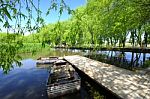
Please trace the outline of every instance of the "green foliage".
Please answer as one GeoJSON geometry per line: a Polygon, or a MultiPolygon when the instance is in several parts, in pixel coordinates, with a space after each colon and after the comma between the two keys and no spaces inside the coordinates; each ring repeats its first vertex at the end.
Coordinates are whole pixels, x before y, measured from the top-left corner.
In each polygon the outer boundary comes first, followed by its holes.
{"type": "MultiPolygon", "coordinates": [[[[24,43],[22,47],[19,49],[18,53],[33,53],[33,54],[38,51],[39,51],[44,47],[40,46],[43,44],[39,43],[24,43]]],[[[47,47],[48,47],[48,45],[44,46],[47,47]]]]}
{"type": "Polygon", "coordinates": [[[71,46],[84,46],[101,47],[105,45],[107,46],[105,47],[114,47],[118,46],[121,47],[125,47],[126,42],[130,35],[130,41],[133,47],[138,45],[140,46],[144,46],[141,44],[147,45],[149,42],[150,33],[149,24],[149,13],[150,15],[149,8],[149,1],[145,0],[144,1],[140,0],[119,0],[121,1],[115,0],[88,0],[86,6],[83,6],[78,8],[74,11],[72,13],[72,18],[68,20],[63,22],[59,22],[55,24],[50,24],[46,27],[42,28],[39,34],[42,34],[44,39],[43,41],[48,40],[53,45],[60,45],[64,42],[71,46]],[[141,35],[145,35],[144,39],[141,35]]]}
{"type": "MultiPolygon", "coordinates": [[[[36,1],[39,3],[35,5],[34,0],[0,0],[0,23],[7,31],[7,33],[5,34],[0,34],[0,68],[2,68],[6,74],[12,67],[13,69],[12,63],[14,62],[20,65],[18,53],[25,52],[34,52],[40,49],[41,49],[39,44],[34,44],[33,43],[43,43],[40,45],[44,45],[42,46],[47,47],[46,43],[47,44],[51,43],[50,39],[49,38],[50,35],[46,33],[43,34],[45,35],[37,34],[33,34],[30,36],[24,37],[24,32],[28,31],[28,32],[32,33],[34,31],[39,31],[39,27],[45,26],[44,25],[44,20],[41,16],[42,12],[40,9],[40,0],[36,1]],[[9,29],[12,29],[16,32],[12,34],[8,33],[10,32],[9,29]],[[26,24],[27,25],[22,26],[22,21],[23,19],[26,24]],[[33,11],[35,15],[36,12],[37,14],[38,15],[33,17],[33,11]],[[14,24],[12,25],[9,23],[13,23],[10,21],[13,21],[14,24]],[[24,43],[28,43],[28,44],[26,44],[24,43]],[[30,43],[32,43],[32,44],[29,44],[30,43]]],[[[59,10],[59,14],[61,15],[64,10],[67,10],[69,14],[71,11],[71,9],[65,4],[64,0],[50,0],[50,6],[48,10],[47,15],[48,15],[50,10],[54,9],[59,10]]],[[[57,37],[56,35],[55,39],[57,37]]],[[[59,40],[58,44],[60,42],[59,40]]],[[[0,29],[1,31],[1,27],[0,29]]]]}
{"type": "MultiPolygon", "coordinates": [[[[17,66],[21,66],[21,62],[19,61],[23,58],[18,54],[25,53],[31,53],[33,54],[38,51],[42,50],[42,46],[41,45],[43,44],[39,43],[35,43],[34,40],[35,39],[29,38],[32,39],[31,43],[22,43],[26,41],[24,40],[27,40],[27,37],[22,36],[18,34],[12,34],[4,33],[0,33],[0,68],[2,68],[4,72],[4,73],[8,73],[10,70],[14,68],[14,67],[13,63],[17,65],[17,66]]],[[[50,47],[46,44],[45,48],[49,48],[50,47]]]]}
{"type": "Polygon", "coordinates": [[[150,67],[150,60],[146,60],[143,65],[145,68],[150,67]]]}
{"type": "Polygon", "coordinates": [[[39,7],[40,3],[40,0],[38,1],[37,7],[32,0],[24,0],[26,5],[22,8],[26,8],[28,14],[26,16],[21,10],[23,5],[21,0],[14,0],[14,2],[10,2],[13,0],[0,0],[0,21],[3,25],[3,27],[8,28],[12,26],[9,24],[10,20],[16,20],[17,24],[15,28],[17,28],[19,32],[12,34],[8,34],[0,33],[0,35],[1,57],[0,61],[2,65],[0,66],[4,69],[8,67],[8,63],[12,64],[12,62],[18,59],[17,53],[24,52],[33,52],[38,49],[41,49],[39,45],[46,46],[58,46],[56,45],[62,46],[91,47],[115,47],[117,46],[122,47],[126,47],[127,38],[134,48],[137,45],[146,47],[149,42],[150,44],[150,0],[87,0],[86,6],[80,7],[73,11],[65,4],[64,0],[54,0],[50,0],[51,2],[46,15],[48,15],[52,9],[58,10],[60,16],[64,10],[67,10],[69,14],[72,14],[71,18],[66,21],[59,21],[54,24],[44,25],[44,21],[41,16],[42,10],[41,12],[39,7]],[[30,8],[34,8],[37,13],[36,23],[36,25],[32,27],[31,23],[33,19],[32,18],[32,12],[34,11],[30,8]],[[30,32],[37,30],[37,33],[34,33],[28,36],[23,36],[23,28],[26,28],[30,32]],[[22,19],[26,20],[26,24],[22,29],[21,22],[22,19]],[[41,28],[38,27],[41,26],[41,28]]]}
{"type": "Polygon", "coordinates": [[[13,67],[13,63],[16,63],[16,65],[21,66],[21,62],[18,61],[22,58],[17,54],[17,51],[23,46],[21,40],[19,40],[19,41],[15,39],[18,37],[19,37],[19,35],[13,34],[9,34],[3,33],[5,34],[1,34],[2,38],[0,38],[1,42],[0,43],[0,68],[2,68],[4,72],[4,73],[8,73],[8,71],[10,71],[13,67]]]}

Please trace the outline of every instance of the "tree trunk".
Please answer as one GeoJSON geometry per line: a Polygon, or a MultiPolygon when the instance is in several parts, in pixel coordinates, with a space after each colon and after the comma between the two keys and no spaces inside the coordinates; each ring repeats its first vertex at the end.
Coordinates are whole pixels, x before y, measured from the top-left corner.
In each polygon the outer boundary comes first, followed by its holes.
{"type": "Polygon", "coordinates": [[[125,46],[126,38],[124,37],[123,38],[122,43],[123,45],[123,49],[125,46]]]}
{"type": "Polygon", "coordinates": [[[110,37],[110,40],[111,46],[114,46],[112,37],[110,37]]]}
{"type": "Polygon", "coordinates": [[[142,46],[141,34],[140,29],[141,31],[141,26],[139,26],[138,29],[138,43],[140,46],[141,48],[142,46]]]}
{"type": "Polygon", "coordinates": [[[147,47],[148,35],[149,34],[145,31],[144,39],[145,43],[144,41],[145,47],[147,47]]]}
{"type": "Polygon", "coordinates": [[[93,47],[94,41],[94,35],[92,31],[91,27],[88,27],[88,29],[91,35],[91,44],[92,46],[90,47],[93,47]]]}
{"type": "Polygon", "coordinates": [[[131,32],[131,37],[132,41],[131,44],[132,42],[132,47],[134,47],[135,43],[135,39],[134,35],[135,31],[133,29],[131,32]]]}

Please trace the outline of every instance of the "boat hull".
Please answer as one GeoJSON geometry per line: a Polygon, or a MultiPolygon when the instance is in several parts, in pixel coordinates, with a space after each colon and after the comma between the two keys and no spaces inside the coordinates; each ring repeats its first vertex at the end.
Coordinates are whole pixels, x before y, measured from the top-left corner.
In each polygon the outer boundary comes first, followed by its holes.
{"type": "Polygon", "coordinates": [[[49,98],[54,98],[69,94],[74,93],[80,90],[80,84],[81,84],[80,80],[78,80],[73,82],[67,83],[66,83],[54,86],[48,86],[47,89],[47,93],[49,98]]]}

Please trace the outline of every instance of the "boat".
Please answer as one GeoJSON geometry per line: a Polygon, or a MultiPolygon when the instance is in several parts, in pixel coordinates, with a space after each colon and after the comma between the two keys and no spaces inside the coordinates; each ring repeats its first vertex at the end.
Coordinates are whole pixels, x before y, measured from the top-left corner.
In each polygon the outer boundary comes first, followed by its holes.
{"type": "Polygon", "coordinates": [[[37,59],[36,62],[37,65],[41,65],[48,64],[52,64],[58,60],[58,57],[41,57],[37,59]]]}
{"type": "Polygon", "coordinates": [[[66,61],[62,59],[59,59],[53,63],[56,65],[66,65],[67,62],[66,61]]]}
{"type": "Polygon", "coordinates": [[[51,70],[47,83],[47,93],[49,98],[54,98],[59,97],[64,95],[73,93],[79,91],[81,86],[80,87],[81,83],[81,80],[78,74],[71,65],[68,64],[70,63],[68,63],[64,64],[58,65],[54,64],[53,67],[52,66],[51,70]]]}

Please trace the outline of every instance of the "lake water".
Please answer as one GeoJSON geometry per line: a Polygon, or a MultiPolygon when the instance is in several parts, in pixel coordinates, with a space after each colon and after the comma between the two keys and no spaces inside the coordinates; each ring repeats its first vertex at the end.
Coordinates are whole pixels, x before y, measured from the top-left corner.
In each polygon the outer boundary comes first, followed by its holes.
{"type": "Polygon", "coordinates": [[[141,70],[146,68],[150,66],[150,53],[139,53],[129,52],[113,51],[95,51],[97,52],[93,52],[93,54],[87,54],[86,57],[100,61],[106,63],[110,64],[123,68],[131,70],[141,70]]]}
{"type": "Polygon", "coordinates": [[[16,67],[11,71],[7,74],[3,74],[2,70],[1,72],[0,70],[0,97],[1,97],[0,99],[47,99],[46,92],[45,93],[46,88],[45,83],[46,85],[46,80],[48,76],[48,71],[45,69],[40,69],[36,68],[36,62],[32,59],[26,59],[22,61],[22,64],[24,64],[20,67],[16,67]]]}
{"type": "MultiPolygon", "coordinates": [[[[50,69],[46,68],[37,67],[36,62],[36,60],[31,57],[32,58],[27,58],[21,61],[22,62],[22,66],[20,67],[14,65],[16,64],[13,64],[14,66],[8,74],[4,74],[2,70],[1,68],[0,70],[0,99],[48,99],[47,93],[46,90],[46,84],[49,74],[49,70],[50,69]]],[[[88,93],[88,90],[85,89],[86,86],[84,85],[80,85],[82,86],[81,91],[80,91],[76,93],[61,97],[57,98],[60,99],[60,98],[63,99],[91,99],[91,98],[88,93]]],[[[42,55],[45,56],[62,56],[67,55],[80,54],[77,52],[71,52],[59,50],[60,51],[57,50],[53,51],[53,55],[52,53],[51,55],[52,51],[46,55],[42,55]]],[[[41,54],[40,56],[42,56],[41,54]]]]}
{"type": "MultiPolygon", "coordinates": [[[[108,63],[113,64],[115,60],[116,61],[119,61],[114,63],[116,63],[124,68],[125,66],[130,67],[140,67],[143,62],[148,61],[149,61],[150,54],[148,53],[144,54],[142,53],[138,53],[124,52],[124,53],[116,51],[117,52],[111,51],[100,51],[92,52],[89,50],[80,50],[60,49],[53,49],[46,54],[42,54],[41,55],[41,51],[39,55],[38,55],[33,58],[33,57],[27,54],[26,54],[22,56],[27,57],[21,61],[23,65],[20,67],[14,66],[8,74],[3,74],[3,72],[1,68],[0,71],[0,99],[48,99],[48,97],[46,91],[46,85],[47,79],[49,75],[49,70],[46,68],[40,68],[36,66],[36,62],[35,59],[41,56],[45,57],[50,56],[56,56],[75,55],[84,55],[91,58],[108,63]]],[[[83,81],[83,84],[80,86],[82,87],[80,92],[66,96],[62,97],[59,97],[59,99],[90,99],[94,98],[93,93],[91,93],[91,87],[87,86],[83,81]],[[90,90],[90,94],[89,92],[90,90]]],[[[92,88],[92,92],[97,91],[96,90],[92,88]]],[[[47,52],[42,52],[42,53],[46,53],[47,52]]]]}
{"type": "MultiPolygon", "coordinates": [[[[92,59],[100,61],[106,63],[110,64],[123,68],[131,70],[135,70],[136,68],[136,70],[141,69],[139,70],[146,68],[150,66],[150,53],[138,53],[130,52],[114,51],[95,51],[87,50],[71,49],[60,49],[63,51],[73,52],[80,53],[80,55],[82,55],[92,59]]],[[[59,48],[56,50],[60,50],[59,48]]]]}

